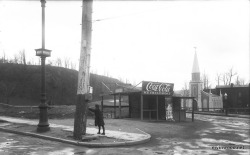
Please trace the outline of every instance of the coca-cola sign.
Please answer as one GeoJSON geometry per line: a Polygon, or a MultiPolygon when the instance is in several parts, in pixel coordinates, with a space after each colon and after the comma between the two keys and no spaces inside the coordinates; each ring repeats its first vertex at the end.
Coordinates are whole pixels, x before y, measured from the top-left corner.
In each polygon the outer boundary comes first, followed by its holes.
{"type": "Polygon", "coordinates": [[[143,81],[142,84],[142,93],[146,95],[146,94],[149,95],[173,95],[173,90],[174,84],[170,83],[166,83],[156,82],[143,81]]]}

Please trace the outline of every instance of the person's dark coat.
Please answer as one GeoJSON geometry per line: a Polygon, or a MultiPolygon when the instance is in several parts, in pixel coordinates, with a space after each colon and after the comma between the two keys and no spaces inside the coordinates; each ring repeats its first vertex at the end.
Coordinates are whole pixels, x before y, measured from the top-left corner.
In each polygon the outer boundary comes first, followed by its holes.
{"type": "Polygon", "coordinates": [[[103,119],[103,115],[101,111],[99,110],[101,109],[93,109],[89,108],[89,110],[95,114],[95,126],[104,126],[105,124],[103,119]]]}

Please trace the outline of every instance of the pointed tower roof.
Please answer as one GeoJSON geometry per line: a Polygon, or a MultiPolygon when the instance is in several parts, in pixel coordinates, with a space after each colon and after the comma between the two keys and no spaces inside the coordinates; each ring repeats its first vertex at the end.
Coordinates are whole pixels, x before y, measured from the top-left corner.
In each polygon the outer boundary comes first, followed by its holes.
{"type": "Polygon", "coordinates": [[[195,48],[195,52],[193,64],[192,73],[200,73],[198,61],[196,50],[196,46],[195,48]]]}

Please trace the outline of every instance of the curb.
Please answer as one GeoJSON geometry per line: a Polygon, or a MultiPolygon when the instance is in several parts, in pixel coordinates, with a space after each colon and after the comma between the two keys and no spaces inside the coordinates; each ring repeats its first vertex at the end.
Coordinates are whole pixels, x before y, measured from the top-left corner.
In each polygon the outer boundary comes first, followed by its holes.
{"type": "MultiPolygon", "coordinates": [[[[216,114],[210,113],[204,113],[194,112],[194,114],[206,115],[217,116],[230,117],[244,118],[250,118],[250,117],[246,116],[237,115],[235,114],[236,115],[232,114],[226,115],[218,114],[214,113],[216,114]]],[[[192,112],[188,112],[186,113],[192,114],[192,112]]]]}
{"type": "Polygon", "coordinates": [[[48,136],[34,133],[28,132],[22,132],[9,129],[7,129],[0,127],[0,131],[12,133],[17,134],[28,136],[39,138],[47,140],[56,141],[79,146],[96,147],[110,147],[127,146],[136,145],[145,143],[151,140],[151,135],[149,134],[147,134],[147,138],[143,139],[144,140],[122,142],[112,143],[94,143],[86,142],[76,141],[64,139],[48,136]]]}

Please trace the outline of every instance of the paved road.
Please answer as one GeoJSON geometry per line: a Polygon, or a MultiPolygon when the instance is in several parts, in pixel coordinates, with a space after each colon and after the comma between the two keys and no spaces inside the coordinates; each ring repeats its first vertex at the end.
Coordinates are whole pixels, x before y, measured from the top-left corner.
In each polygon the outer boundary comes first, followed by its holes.
{"type": "Polygon", "coordinates": [[[132,147],[130,148],[91,148],[83,147],[56,142],[30,137],[2,132],[0,132],[0,155],[91,155],[102,154],[116,155],[127,154],[143,154],[142,152],[132,147]]]}
{"type": "Polygon", "coordinates": [[[25,155],[29,154],[34,155],[61,155],[67,154],[65,155],[74,154],[93,154],[97,152],[92,149],[71,145],[55,142],[25,136],[8,133],[2,132],[0,132],[0,154],[3,155],[25,155]]]}
{"type": "MultiPolygon", "coordinates": [[[[90,148],[82,147],[44,140],[29,137],[6,133],[0,133],[0,154],[8,155],[17,154],[21,154],[42,155],[46,154],[50,155],[79,155],[84,154],[88,155],[95,154],[123,155],[128,154],[156,155],[163,154],[202,154],[230,154],[234,155],[239,154],[250,154],[249,145],[250,147],[249,126],[249,119],[230,117],[199,115],[195,115],[195,124],[188,122],[180,124],[176,123],[152,122],[137,122],[136,124],[132,120],[132,124],[143,126],[144,130],[152,135],[152,139],[149,143],[141,145],[128,147],[100,148],[90,148]],[[235,145],[243,145],[246,149],[212,149],[213,146],[231,146],[235,145]],[[175,129],[171,129],[172,126],[175,129]]],[[[131,121],[121,120],[125,122],[131,123],[131,121]]],[[[114,121],[122,121],[120,120],[111,120],[114,121]]]]}

